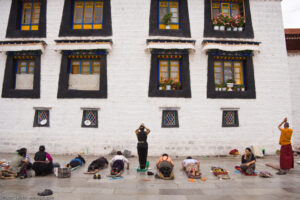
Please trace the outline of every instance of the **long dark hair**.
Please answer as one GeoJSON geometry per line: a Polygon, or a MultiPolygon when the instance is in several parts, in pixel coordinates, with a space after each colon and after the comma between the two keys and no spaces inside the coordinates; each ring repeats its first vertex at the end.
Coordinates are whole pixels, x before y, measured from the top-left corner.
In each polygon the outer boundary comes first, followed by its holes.
{"type": "Polygon", "coordinates": [[[17,151],[17,152],[20,156],[25,157],[27,153],[27,149],[26,148],[22,148],[18,150],[17,151]]]}
{"type": "Polygon", "coordinates": [[[39,147],[39,151],[44,152],[45,151],[45,147],[46,146],[42,145],[39,147]]]}

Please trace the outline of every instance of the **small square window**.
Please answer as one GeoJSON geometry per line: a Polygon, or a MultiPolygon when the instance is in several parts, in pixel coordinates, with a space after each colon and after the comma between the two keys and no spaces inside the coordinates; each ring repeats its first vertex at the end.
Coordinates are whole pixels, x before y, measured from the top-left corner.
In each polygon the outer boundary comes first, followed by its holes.
{"type": "Polygon", "coordinates": [[[162,127],[164,128],[168,128],[179,127],[178,116],[178,111],[176,110],[164,110],[162,114],[162,127]]]}
{"type": "Polygon", "coordinates": [[[225,111],[224,109],[223,114],[222,127],[237,127],[239,126],[238,115],[238,111],[235,110],[229,111],[230,110],[226,111],[228,110],[225,111]]]}
{"type": "Polygon", "coordinates": [[[49,127],[50,123],[49,124],[50,120],[49,115],[49,110],[36,110],[35,112],[34,125],[32,126],[37,127],[49,127]]]}
{"type": "Polygon", "coordinates": [[[98,111],[96,110],[83,110],[82,125],[82,127],[84,127],[97,128],[98,126],[98,111]]]}

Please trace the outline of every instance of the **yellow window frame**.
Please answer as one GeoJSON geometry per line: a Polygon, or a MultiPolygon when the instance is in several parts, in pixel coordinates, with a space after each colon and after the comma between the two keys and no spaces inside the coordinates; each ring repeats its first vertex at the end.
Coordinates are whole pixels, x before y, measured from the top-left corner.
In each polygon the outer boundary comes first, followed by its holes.
{"type": "Polygon", "coordinates": [[[173,79],[171,77],[171,73],[175,73],[176,72],[177,73],[176,80],[174,81],[180,82],[180,78],[179,80],[180,76],[180,73],[179,75],[180,71],[179,72],[180,68],[179,60],[176,60],[172,59],[174,60],[169,60],[170,64],[169,63],[170,67],[170,74],[169,72],[170,76],[170,79],[173,79]],[[176,67],[177,69],[177,71],[172,71],[172,67],[176,67]],[[172,65],[171,63],[173,62],[176,61],[176,65],[172,65]]]}
{"type": "Polygon", "coordinates": [[[239,68],[240,82],[239,86],[240,85],[243,85],[244,81],[243,72],[243,63],[240,61],[233,61],[233,63],[234,69],[233,67],[234,71],[234,75],[235,79],[236,82],[236,78],[235,74],[236,76],[235,69],[238,68],[239,68]],[[241,65],[237,66],[235,65],[235,63],[239,63],[241,65]]]}
{"type": "Polygon", "coordinates": [[[91,74],[100,74],[101,72],[101,64],[100,60],[92,60],[92,70],[91,74]],[[93,70],[97,67],[99,67],[99,72],[95,72],[95,70],[93,70]],[[95,62],[99,62],[99,64],[95,64],[95,62]]]}
{"type": "Polygon", "coordinates": [[[228,9],[228,13],[225,13],[229,15],[227,16],[230,16],[230,3],[221,3],[221,12],[224,16],[224,14],[223,10],[226,9],[228,9]]]}
{"type": "Polygon", "coordinates": [[[219,60],[215,61],[214,62],[214,79],[215,77],[214,81],[215,79],[215,83],[217,78],[216,77],[217,71],[216,73],[216,68],[220,68],[221,69],[220,72],[217,73],[220,73],[221,75],[221,85],[223,82],[223,70],[222,61],[219,60]],[[219,66],[215,64],[217,63],[217,62],[221,64],[219,66]]]}
{"type": "MultiPolygon", "coordinates": [[[[166,78],[161,76],[162,72],[165,73],[167,73],[169,77],[169,61],[165,59],[161,59],[160,61],[159,59],[159,73],[160,77],[159,78],[160,81],[163,81],[162,78],[166,78]],[[166,67],[167,71],[162,71],[162,67],[166,67]],[[166,64],[161,64],[164,62],[166,62],[166,64]]],[[[167,78],[169,78],[168,76],[167,78]]]]}
{"type": "MultiPolygon", "coordinates": [[[[174,2],[164,1],[160,1],[159,3],[159,7],[168,7],[168,13],[170,13],[170,8],[177,8],[177,23],[173,24],[171,23],[169,24],[170,28],[170,30],[178,30],[179,28],[179,2],[174,2]]],[[[166,29],[166,25],[164,24],[159,24],[159,29],[166,29]]]]}
{"type": "Polygon", "coordinates": [[[71,63],[71,73],[74,74],[80,74],[80,60],[72,60],[71,63]],[[76,64],[75,66],[74,62],[79,62],[79,64],[76,64]]]}
{"type": "Polygon", "coordinates": [[[93,14],[94,12],[94,22],[96,21],[96,16],[95,14],[96,8],[101,8],[102,12],[101,10],[102,13],[100,14],[102,14],[100,18],[101,18],[101,23],[99,24],[95,23],[93,25],[93,29],[102,29],[103,17],[103,11],[104,13],[103,6],[103,2],[99,1],[95,1],[94,9],[93,14]]]}

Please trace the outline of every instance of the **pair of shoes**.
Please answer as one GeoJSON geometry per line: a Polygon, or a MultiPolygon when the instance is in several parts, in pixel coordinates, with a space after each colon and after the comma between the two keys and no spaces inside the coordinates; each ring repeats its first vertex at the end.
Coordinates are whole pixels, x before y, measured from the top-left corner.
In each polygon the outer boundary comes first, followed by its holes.
{"type": "Polygon", "coordinates": [[[42,192],[37,194],[40,196],[48,196],[53,194],[52,190],[48,189],[46,189],[42,192]]]}
{"type": "Polygon", "coordinates": [[[275,174],[280,175],[286,175],[286,172],[282,171],[279,171],[275,174]]]}
{"type": "Polygon", "coordinates": [[[154,175],[154,173],[150,171],[149,172],[148,170],[147,175],[150,176],[154,175]]]}

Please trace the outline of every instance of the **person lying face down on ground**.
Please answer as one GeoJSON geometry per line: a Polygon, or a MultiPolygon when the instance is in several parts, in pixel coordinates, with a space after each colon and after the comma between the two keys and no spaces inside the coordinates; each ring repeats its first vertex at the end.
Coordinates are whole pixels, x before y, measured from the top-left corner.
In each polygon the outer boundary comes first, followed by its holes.
{"type": "Polygon", "coordinates": [[[71,160],[70,163],[67,164],[66,167],[71,168],[75,168],[81,166],[85,164],[85,159],[80,155],[78,155],[78,156],[71,160]]]}
{"type": "Polygon", "coordinates": [[[110,162],[111,171],[111,175],[116,175],[121,173],[124,169],[125,162],[127,165],[127,169],[129,169],[129,162],[127,158],[123,156],[121,151],[118,151],[116,156],[113,157],[110,162]]]}
{"type": "Polygon", "coordinates": [[[35,162],[33,163],[33,167],[32,167],[35,172],[35,175],[38,176],[44,176],[53,173],[53,160],[50,154],[46,152],[45,151],[45,147],[46,146],[42,145],[39,147],[39,151],[35,154],[34,158],[35,162]]]}
{"type": "Polygon", "coordinates": [[[241,167],[241,171],[248,175],[250,175],[254,173],[255,169],[255,164],[256,160],[255,157],[252,152],[250,148],[246,148],[245,150],[245,154],[242,157],[241,161],[242,163],[240,167],[241,167]]]}
{"type": "Polygon", "coordinates": [[[174,164],[172,160],[168,155],[169,154],[164,153],[158,160],[156,164],[156,166],[158,170],[163,176],[164,177],[170,177],[172,173],[174,165],[174,164]]]}
{"type": "Polygon", "coordinates": [[[99,158],[91,162],[91,163],[88,167],[88,172],[85,173],[87,174],[94,174],[100,171],[100,170],[108,167],[108,160],[104,157],[99,157],[99,158]]]}
{"type": "Polygon", "coordinates": [[[26,157],[27,153],[27,149],[26,148],[22,148],[16,151],[17,153],[13,158],[10,165],[9,170],[2,170],[0,176],[7,178],[11,178],[18,177],[22,179],[26,177],[26,170],[29,162],[27,158],[26,157]]]}
{"type": "Polygon", "coordinates": [[[188,175],[195,176],[199,176],[200,174],[200,162],[194,159],[190,156],[189,156],[184,160],[182,162],[182,170],[185,170],[188,175]]]}

